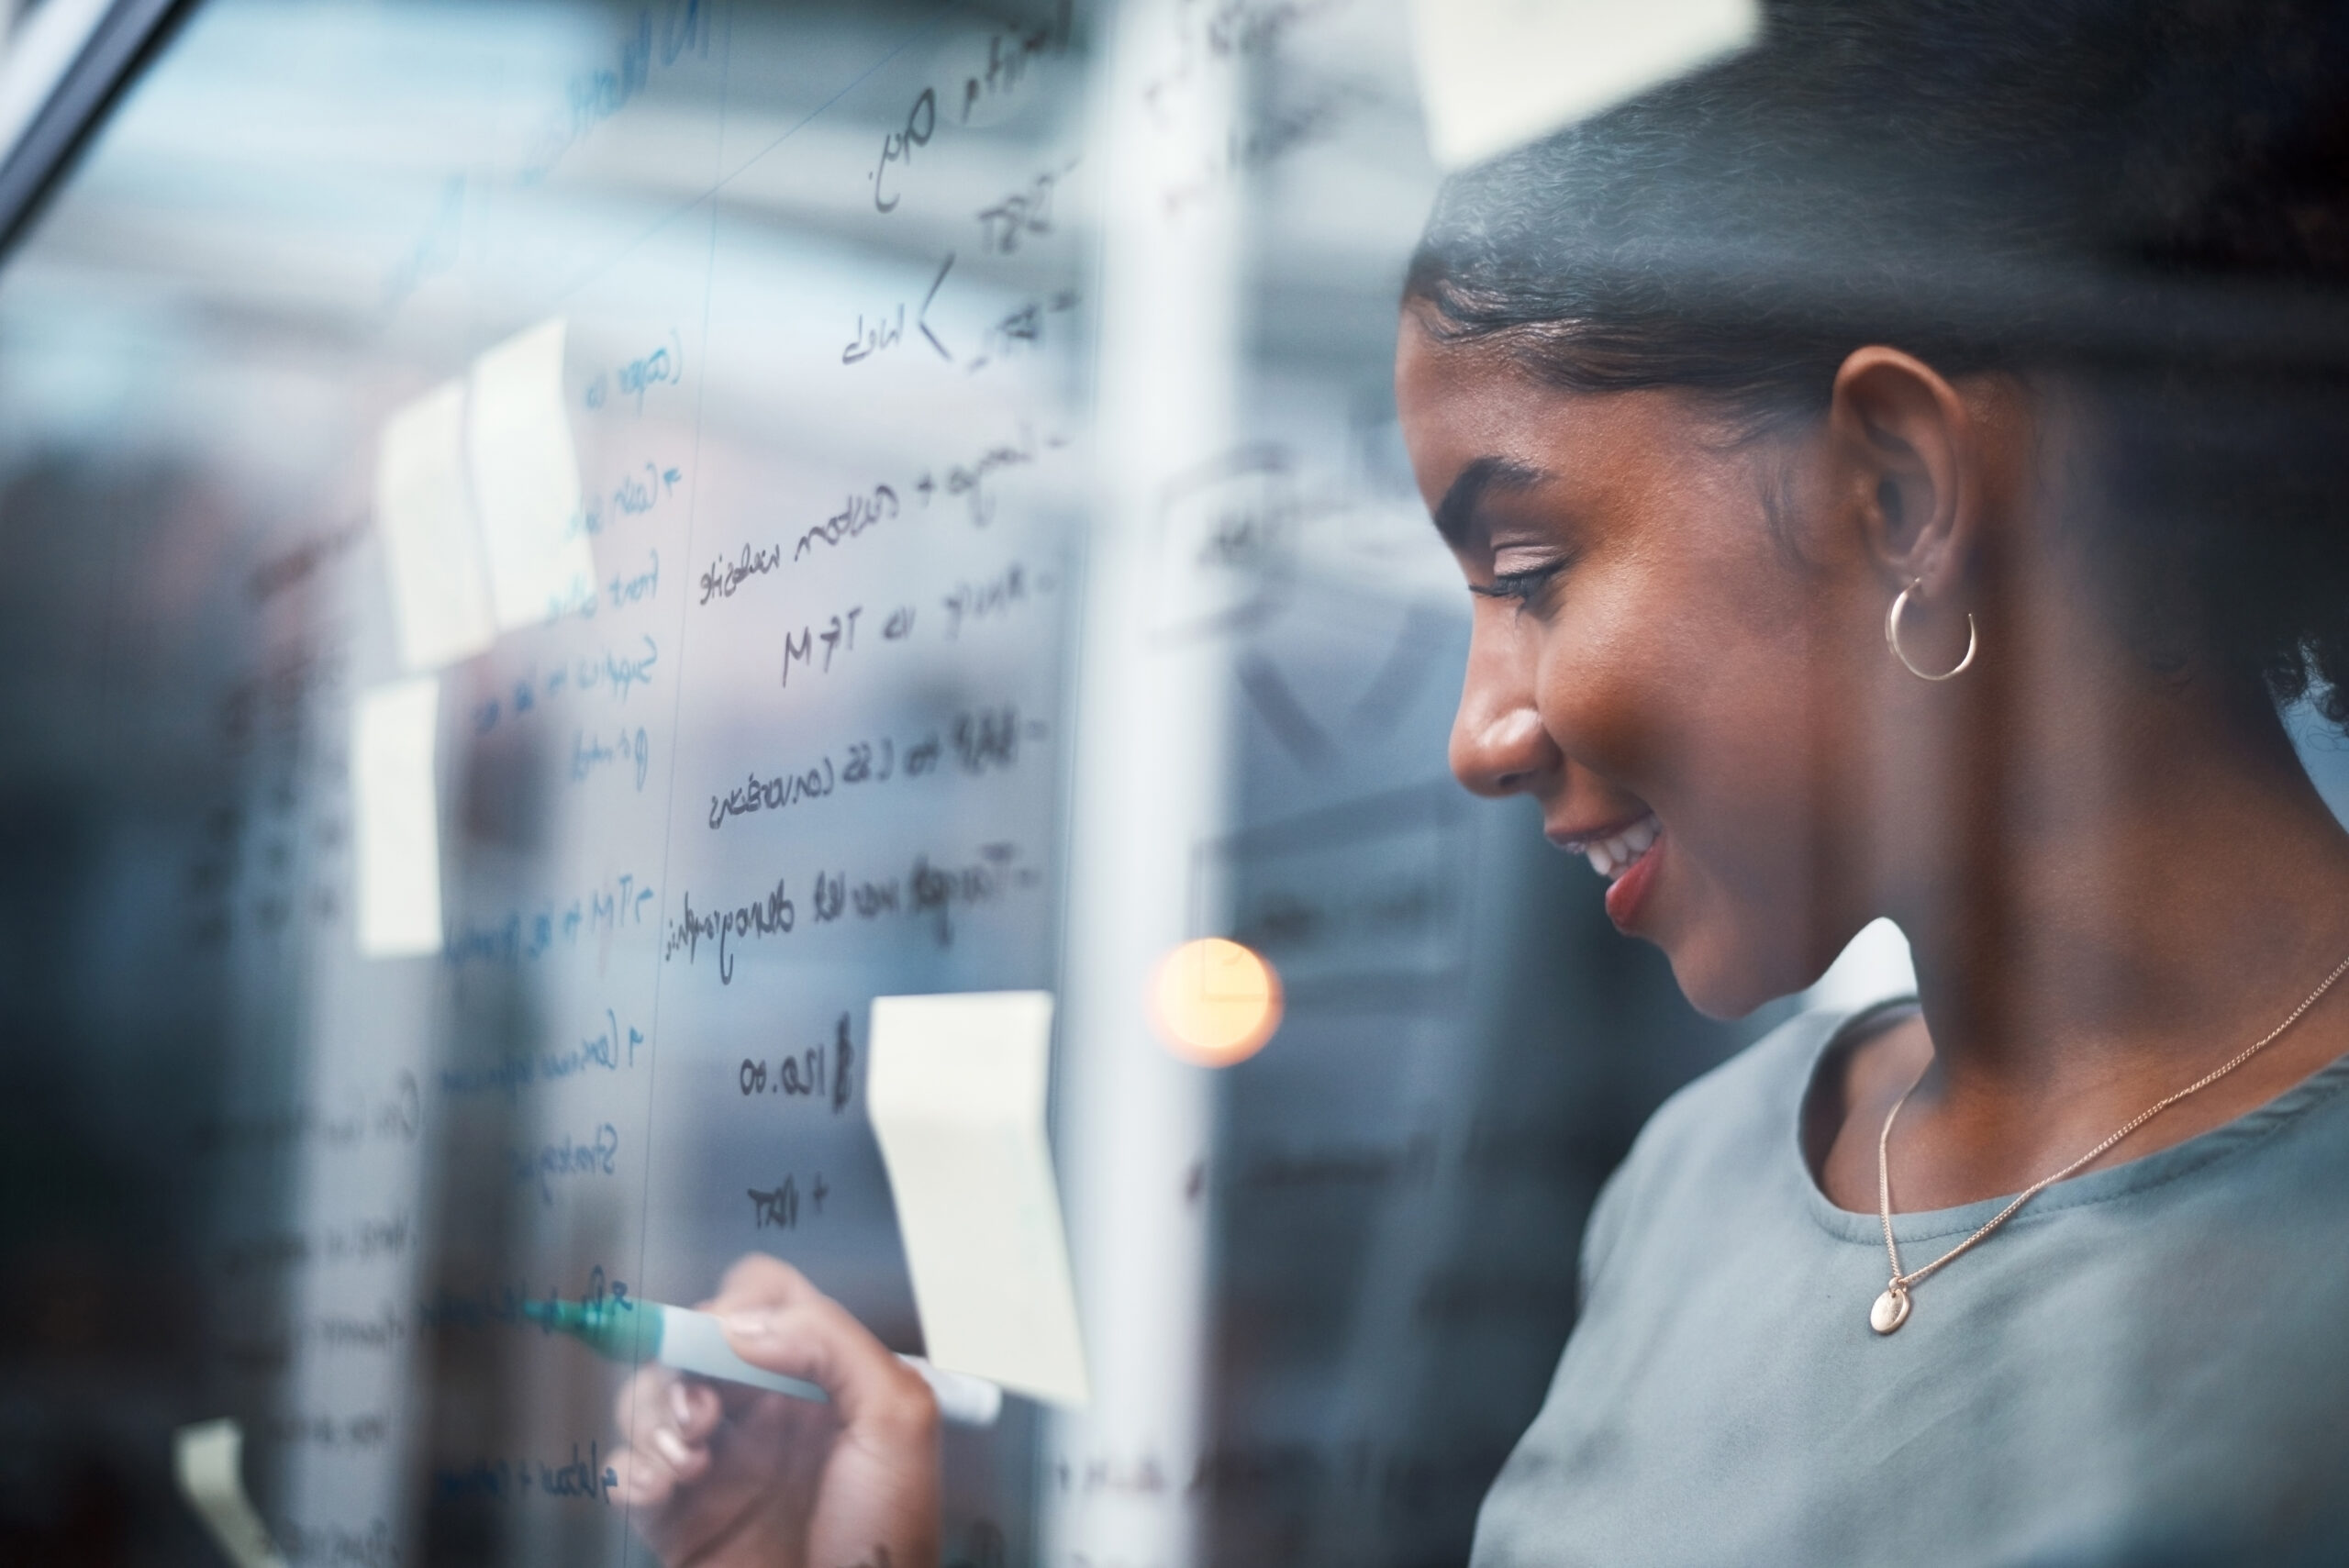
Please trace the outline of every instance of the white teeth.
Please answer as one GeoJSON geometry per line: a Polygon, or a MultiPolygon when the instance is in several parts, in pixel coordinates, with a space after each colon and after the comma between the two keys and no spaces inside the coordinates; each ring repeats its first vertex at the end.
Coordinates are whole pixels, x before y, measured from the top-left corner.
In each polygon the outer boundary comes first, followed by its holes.
{"type": "Polygon", "coordinates": [[[1611,881],[1620,877],[1653,847],[1661,832],[1661,825],[1652,815],[1617,835],[1587,844],[1584,852],[1594,872],[1611,881]]]}

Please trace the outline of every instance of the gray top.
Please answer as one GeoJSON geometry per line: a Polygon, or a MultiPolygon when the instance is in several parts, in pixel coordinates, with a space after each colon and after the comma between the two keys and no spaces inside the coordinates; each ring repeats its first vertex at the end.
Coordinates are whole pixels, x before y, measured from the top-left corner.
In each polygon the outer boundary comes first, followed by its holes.
{"type": "MultiPolygon", "coordinates": [[[[1541,1411],[1485,1500],[1474,1568],[1551,1565],[2121,1564],[2349,1561],[2349,1057],[2333,1062],[2266,1106],[2176,1146],[2051,1187],[1983,1246],[1916,1288],[1909,1322],[1888,1339],[1871,1332],[1866,1312],[1889,1274],[1877,1217],[1840,1210],[1818,1190],[1798,1146],[1799,1108],[1817,1062],[1850,1016],[1799,1017],[1676,1095],[1653,1118],[1594,1210],[1582,1258],[1584,1308],[1541,1411]]],[[[1906,1267],[1937,1257],[2004,1206],[1996,1200],[1895,1218],[1906,1267]]]]}

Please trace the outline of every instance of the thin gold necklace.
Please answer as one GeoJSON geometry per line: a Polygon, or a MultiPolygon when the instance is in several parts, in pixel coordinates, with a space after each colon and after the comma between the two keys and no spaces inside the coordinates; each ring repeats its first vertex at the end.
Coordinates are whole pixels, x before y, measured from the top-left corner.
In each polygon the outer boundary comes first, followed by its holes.
{"type": "Polygon", "coordinates": [[[2349,958],[2345,958],[2278,1026],[2232,1059],[2191,1084],[2154,1103],[2079,1158],[2024,1190],[1970,1236],[1940,1257],[1915,1271],[1904,1273],[1893,1229],[1888,1165],[1888,1140],[1896,1118],[1917,1084],[1913,1083],[1891,1106],[1879,1137],[1878,1158],[1879,1209],[1891,1272],[1890,1283],[1869,1309],[1869,1325],[1880,1336],[1896,1332],[1909,1318],[1911,1288],[1988,1239],[2038,1194],[2091,1163],[2156,1116],[2233,1072],[2287,1032],[2349,971],[2349,958]]]}

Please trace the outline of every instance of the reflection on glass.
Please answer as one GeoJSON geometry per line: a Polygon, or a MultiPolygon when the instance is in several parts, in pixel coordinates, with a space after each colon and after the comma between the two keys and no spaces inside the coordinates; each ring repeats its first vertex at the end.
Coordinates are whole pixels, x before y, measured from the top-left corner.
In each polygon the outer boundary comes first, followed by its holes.
{"type": "MultiPolygon", "coordinates": [[[[2337,734],[2339,417],[2330,164],[2293,161],[2332,78],[2288,18],[2102,52],[2071,11],[1943,39],[1801,17],[1714,6],[1683,41],[1699,73],[1442,182],[1425,126],[1503,8],[1461,6],[1441,68],[1400,0],[839,5],[204,1],[168,33],[0,270],[0,997],[6,1356],[0,1556],[29,1562],[214,1562],[205,1518],[259,1523],[288,1562],[621,1562],[779,1540],[831,1496],[839,1560],[965,1562],[1460,1562],[1511,1449],[1487,1540],[1553,1528],[1528,1465],[1572,1451],[1592,1409],[1659,1419],[1610,1370],[1645,1364],[1576,1267],[1585,1217],[1664,1096],[1799,1011],[1811,1020],[1665,1115],[1631,1169],[1711,1170],[1688,1111],[1806,1030],[1989,961],[2009,1034],[2067,1039],[2066,983],[2156,1001],[2214,960],[2296,1002],[2331,962],[2316,878],[2349,788],[2337,734]],[[770,1400],[601,1359],[571,1329],[702,1307],[727,1355],[788,1359],[818,1291],[864,1403],[770,1400]],[[894,1481],[826,1492],[835,1419],[915,1419],[929,1396],[899,1355],[974,1360],[1025,1330],[1055,1359],[894,1481]],[[884,999],[915,997],[969,1026],[972,1055],[892,1095],[884,999]],[[2250,769],[2276,809],[2209,817],[2182,847],[2161,804],[2228,798],[2250,769]],[[1576,1395],[1536,1417],[1580,1309],[1576,1395]],[[1971,566],[1924,559],[1977,506],[1971,566]],[[2250,50],[2238,104],[2203,65],[2250,50]],[[987,1306],[1052,1299],[1068,1327],[987,1306]],[[2186,908],[2200,949],[2143,912],[2186,908]]],[[[1926,1051],[1905,1014],[1795,1189],[1832,1263],[1759,1272],[1728,1240],[1667,1275],[1686,1313],[1828,1297],[1818,1332],[1898,1354],[1949,1330],[2061,1195],[1902,1296],[1916,1316],[1878,1340],[1877,1151],[1965,1149],[1932,1084],[1876,1138],[1926,1051]]],[[[1664,1422],[1697,1492],[1805,1428],[1765,1395],[1827,1385],[1801,1336],[1718,1367],[1678,1339],[1654,1358],[1753,1401],[1753,1423],[1664,1422]]],[[[2158,1386],[2137,1342],[2041,1366],[2035,1386],[2127,1398],[2158,1386]]],[[[1892,1162],[1903,1210],[2021,1190],[1996,1180],[1892,1162]]],[[[2172,1272],[2235,1281],[2277,1264],[2251,1245],[2172,1272]]],[[[2032,1379],[1986,1351],[1982,1399],[2023,1407],[2032,1379]]],[[[2232,1040],[2233,1014],[2186,998],[2174,1029],[2232,1040]]],[[[1791,1177],[1802,1079],[1765,1135],[1791,1177]]],[[[1898,1239],[1907,1271],[1946,1251],[1916,1226],[1898,1239]]]]}

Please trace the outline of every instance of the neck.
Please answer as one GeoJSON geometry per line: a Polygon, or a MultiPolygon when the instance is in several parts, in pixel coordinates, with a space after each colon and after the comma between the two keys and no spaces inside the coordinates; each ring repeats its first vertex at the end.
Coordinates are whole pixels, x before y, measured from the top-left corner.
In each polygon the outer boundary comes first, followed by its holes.
{"type": "Polygon", "coordinates": [[[2037,740],[2007,735],[1992,751],[2008,764],[1961,804],[1959,830],[1943,837],[1952,851],[1897,916],[1910,935],[1934,1056],[1932,1094],[1954,1098],[2043,1105],[2062,1096],[2186,1082],[2278,1023],[2349,951],[2349,840],[2309,781],[2278,723],[2212,703],[2188,704],[2172,695],[2151,712],[2105,705],[2095,717],[2019,704],[2050,717],[2037,740]]]}

